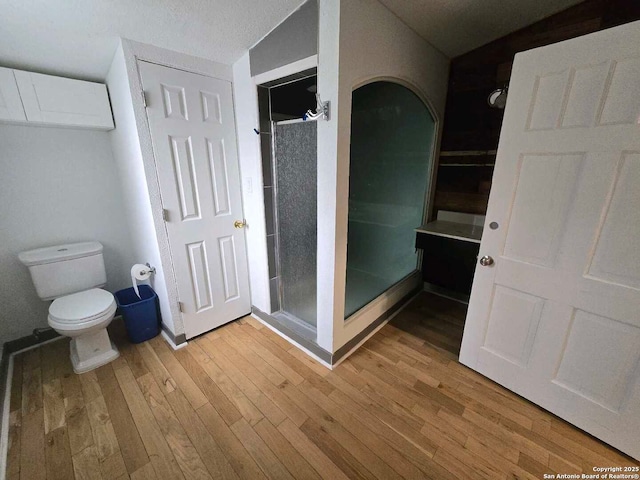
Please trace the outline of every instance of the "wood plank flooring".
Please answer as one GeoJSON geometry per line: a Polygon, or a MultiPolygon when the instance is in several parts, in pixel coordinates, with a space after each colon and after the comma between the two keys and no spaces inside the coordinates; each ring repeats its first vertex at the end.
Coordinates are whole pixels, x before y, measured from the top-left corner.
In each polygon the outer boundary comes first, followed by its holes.
{"type": "Polygon", "coordinates": [[[122,354],[119,359],[92,372],[75,376],[69,363],[68,340],[61,340],[16,356],[12,386],[7,479],[214,479],[419,479],[541,479],[545,473],[591,473],[594,466],[639,465],[627,457],[456,362],[465,314],[463,305],[424,293],[340,366],[330,372],[252,318],[242,319],[192,341],[184,350],[172,351],[160,336],[137,347],[126,342],[121,327],[115,321],[111,333],[122,354]]]}

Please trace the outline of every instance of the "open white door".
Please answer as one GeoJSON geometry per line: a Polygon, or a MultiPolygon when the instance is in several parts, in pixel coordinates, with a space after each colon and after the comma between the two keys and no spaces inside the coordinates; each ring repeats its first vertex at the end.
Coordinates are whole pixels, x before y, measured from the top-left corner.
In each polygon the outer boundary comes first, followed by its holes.
{"type": "Polygon", "coordinates": [[[640,455],[640,21],[516,55],[500,141],[480,255],[492,257],[494,265],[477,265],[459,361],[639,460],[640,455]],[[491,222],[498,222],[497,230],[489,227],[491,222]]]}
{"type": "Polygon", "coordinates": [[[140,61],[139,68],[147,102],[147,114],[149,121],[166,225],[185,329],[186,338],[191,338],[251,312],[250,299],[239,173],[231,82],[140,61]]]}

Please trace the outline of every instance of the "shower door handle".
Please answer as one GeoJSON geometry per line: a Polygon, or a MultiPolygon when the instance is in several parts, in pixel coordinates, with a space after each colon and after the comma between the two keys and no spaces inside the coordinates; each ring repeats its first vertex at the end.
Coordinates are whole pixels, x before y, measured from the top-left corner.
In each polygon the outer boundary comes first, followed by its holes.
{"type": "Polygon", "coordinates": [[[236,220],[234,223],[234,227],[238,229],[243,228],[246,226],[246,222],[243,218],[243,220],[236,220]]]}

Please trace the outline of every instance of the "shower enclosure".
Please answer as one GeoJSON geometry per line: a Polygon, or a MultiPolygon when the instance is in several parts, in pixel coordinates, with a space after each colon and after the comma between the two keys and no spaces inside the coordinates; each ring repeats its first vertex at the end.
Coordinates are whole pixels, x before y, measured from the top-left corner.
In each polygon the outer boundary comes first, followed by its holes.
{"type": "MultiPolygon", "coordinates": [[[[416,228],[423,223],[432,173],[435,121],[425,103],[410,89],[397,83],[381,81],[362,86],[353,92],[352,105],[349,187],[349,205],[345,313],[345,319],[417,270],[419,258],[414,246],[416,228]]],[[[315,339],[317,317],[317,123],[300,120],[306,110],[315,107],[316,74],[312,72],[259,87],[264,187],[272,317],[309,339],[315,339]]]]}
{"type": "Polygon", "coordinates": [[[415,249],[415,229],[423,223],[433,166],[433,152],[435,133],[435,121],[425,103],[409,88],[393,82],[380,81],[365,85],[355,90],[352,97],[347,264],[346,280],[345,319],[357,311],[417,269],[419,256],[415,249]]]}
{"type": "Polygon", "coordinates": [[[315,108],[316,73],[315,69],[273,82],[258,87],[261,146],[263,158],[263,171],[271,302],[271,315],[284,325],[306,338],[314,340],[316,335],[317,270],[316,266],[317,250],[317,126],[316,122],[302,121],[302,117],[307,110],[315,108]]]}

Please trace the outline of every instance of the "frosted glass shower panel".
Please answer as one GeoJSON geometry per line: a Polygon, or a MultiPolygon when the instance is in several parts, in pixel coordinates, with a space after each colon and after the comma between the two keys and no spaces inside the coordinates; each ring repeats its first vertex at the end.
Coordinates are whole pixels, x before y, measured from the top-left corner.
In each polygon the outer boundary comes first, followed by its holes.
{"type": "Polygon", "coordinates": [[[316,326],[316,296],[317,284],[316,280],[317,234],[317,130],[315,122],[297,122],[293,123],[277,123],[275,129],[275,156],[276,204],[281,310],[314,327],[316,326]]]}
{"type": "Polygon", "coordinates": [[[345,319],[411,273],[416,270],[418,257],[415,248],[415,228],[422,224],[423,216],[432,167],[432,152],[435,128],[435,122],[428,109],[418,96],[406,87],[392,82],[374,82],[353,91],[352,103],[349,191],[349,209],[345,314],[345,319]]]}

